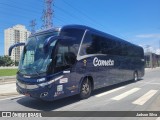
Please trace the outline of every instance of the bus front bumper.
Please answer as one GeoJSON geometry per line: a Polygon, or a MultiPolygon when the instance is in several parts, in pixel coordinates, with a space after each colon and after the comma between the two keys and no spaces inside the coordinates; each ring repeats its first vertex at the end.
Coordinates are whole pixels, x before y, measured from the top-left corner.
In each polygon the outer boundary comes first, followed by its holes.
{"type": "Polygon", "coordinates": [[[34,98],[41,99],[47,101],[53,101],[54,99],[54,92],[55,92],[54,88],[54,84],[52,84],[46,85],[48,84],[41,86],[43,85],[37,85],[25,84],[18,81],[16,82],[17,92],[26,96],[29,96],[34,98]]]}

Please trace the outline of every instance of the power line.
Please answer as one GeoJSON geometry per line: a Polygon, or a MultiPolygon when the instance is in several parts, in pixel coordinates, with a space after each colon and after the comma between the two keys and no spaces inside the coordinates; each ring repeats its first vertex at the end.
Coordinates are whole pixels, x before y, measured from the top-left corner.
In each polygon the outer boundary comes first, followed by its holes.
{"type": "MultiPolygon", "coordinates": [[[[83,17],[83,19],[65,10],[64,9],[54,5],[56,8],[70,17],[71,17],[77,20],[82,22],[83,23],[87,23],[86,20],[85,21],[83,17]]],[[[34,14],[39,14],[39,12],[38,11],[34,11],[32,10],[19,7],[13,5],[9,5],[4,3],[0,3],[0,4],[4,5],[18,9],[25,11],[26,12],[31,11],[33,11],[28,13],[32,14],[36,15],[34,14]]],[[[71,8],[73,9],[74,9],[80,13],[84,15],[82,16],[85,16],[85,18],[89,18],[87,19],[91,21],[95,24],[97,22],[95,22],[85,14],[78,9],[74,7],[71,8]]],[[[66,23],[66,20],[65,22],[66,19],[64,20],[59,17],[55,16],[54,16],[56,20],[62,23],[66,23]]],[[[31,18],[28,18],[28,17],[21,14],[20,15],[16,14],[16,16],[20,16],[24,18],[24,17],[29,19],[31,18]]],[[[71,7],[71,5],[65,1],[65,3],[69,5],[71,7]]],[[[50,10],[48,13],[52,14],[51,13],[50,10]]],[[[97,25],[101,26],[98,24],[97,24],[97,25]]]]}
{"type": "Polygon", "coordinates": [[[70,4],[64,0],[62,1],[73,9],[75,10],[85,17],[92,22],[97,24],[99,27],[100,24],[95,21],[95,20],[91,18],[86,14],[80,10],[70,4]]]}
{"type": "Polygon", "coordinates": [[[102,24],[98,22],[94,19],[89,16],[84,12],[77,8],[73,6],[65,0],[63,0],[64,3],[69,6],[73,9],[80,13],[82,15],[88,20],[93,23],[97,26],[102,27],[104,27],[104,25],[102,25],[102,24]]]}
{"type": "MultiPolygon", "coordinates": [[[[13,5],[11,5],[4,3],[0,3],[0,4],[10,7],[14,8],[19,9],[22,11],[22,10],[26,12],[31,11],[33,12],[29,12],[29,14],[33,14],[33,15],[37,14],[41,14],[37,11],[33,11],[28,9],[21,8],[13,5]]],[[[20,17],[30,19],[30,18],[21,14],[19,14],[12,13],[12,16],[14,14],[14,17],[20,17]]],[[[56,16],[57,20],[58,21],[62,22],[62,20],[61,20],[57,17],[56,16]]],[[[11,16],[10,12],[9,15],[11,16]]],[[[4,15],[6,15],[5,13],[4,15]]],[[[2,12],[2,11],[1,10],[1,12],[2,12]]],[[[4,12],[4,11],[3,10],[3,12],[4,12]]],[[[6,11],[5,10],[5,12],[6,12],[6,11]]],[[[7,14],[8,14],[8,13],[7,12],[7,14]]],[[[40,18],[39,17],[39,19],[40,19],[40,18]]],[[[13,20],[12,19],[12,21],[13,21],[13,20]]],[[[63,22],[64,22],[64,21],[63,20],[63,22]]]]}
{"type": "MultiPolygon", "coordinates": [[[[22,11],[22,10],[26,12],[31,11],[27,9],[24,9],[24,8],[20,8],[21,7],[13,6],[13,5],[5,4],[5,3],[0,3],[1,4],[9,7],[16,8],[16,9],[20,9],[22,11]]],[[[24,18],[25,17],[25,18],[29,18],[28,17],[21,14],[16,14],[17,15],[23,17],[24,18]]],[[[39,13],[36,11],[29,12],[31,14],[35,15],[35,13],[39,13]]],[[[12,14],[12,15],[15,14],[15,12],[9,13],[11,15],[12,14]]],[[[3,14],[6,15],[6,14],[3,14]]],[[[6,12],[6,11],[5,11],[6,12]]],[[[17,13],[17,12],[16,13],[17,13]]]]}
{"type": "Polygon", "coordinates": [[[71,14],[71,13],[67,11],[62,8],[59,7],[55,5],[53,6],[58,9],[70,17],[71,17],[77,20],[83,22],[81,23],[87,22],[82,19],[73,14],[71,14]]]}
{"type": "MultiPolygon", "coordinates": [[[[54,4],[54,7],[61,11],[61,12],[66,13],[64,14],[70,16],[68,17],[72,17],[72,18],[82,22],[83,23],[87,23],[85,19],[84,21],[84,18],[81,18],[76,15],[69,12],[58,6],[54,4]]],[[[92,21],[94,24],[96,23],[92,21]]],[[[86,14],[85,16],[87,16],[86,14]]],[[[82,13],[82,12],[81,11],[81,13],[82,13]]],[[[88,17],[88,19],[89,19],[89,18],[88,17]]],[[[90,21],[91,21],[91,20],[90,19],[90,21]]]]}
{"type": "Polygon", "coordinates": [[[25,7],[22,8],[18,6],[8,4],[4,3],[0,3],[2,5],[3,5],[17,9],[23,10],[28,12],[29,10],[31,14],[32,13],[36,13],[34,12],[40,13],[37,11],[32,11],[34,10],[23,8],[25,7]]]}

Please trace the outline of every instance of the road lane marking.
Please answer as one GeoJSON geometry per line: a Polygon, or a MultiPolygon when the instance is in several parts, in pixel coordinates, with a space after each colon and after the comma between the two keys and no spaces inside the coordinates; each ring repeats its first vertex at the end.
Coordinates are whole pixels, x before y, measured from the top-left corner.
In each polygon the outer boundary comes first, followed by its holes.
{"type": "Polygon", "coordinates": [[[25,96],[23,95],[17,95],[17,96],[6,98],[0,99],[0,101],[8,100],[20,98],[25,96]]]}
{"type": "Polygon", "coordinates": [[[95,97],[99,97],[112,93],[121,89],[125,88],[124,85],[123,87],[115,88],[117,89],[110,90],[106,92],[100,93],[102,94],[95,95],[95,97]]]}
{"type": "Polygon", "coordinates": [[[160,120],[160,117],[159,117],[155,120],[160,120]]]}
{"type": "Polygon", "coordinates": [[[138,83],[149,84],[160,85],[160,83],[156,83],[144,82],[140,82],[138,83]]]}
{"type": "Polygon", "coordinates": [[[153,96],[157,93],[157,90],[151,90],[145,94],[133,102],[132,101],[133,104],[142,105],[145,103],[153,96]]]}
{"type": "Polygon", "coordinates": [[[139,88],[134,88],[130,90],[119,95],[110,99],[115,100],[120,100],[128,96],[129,95],[134,93],[138,91],[139,90],[141,89],[139,88]]]}

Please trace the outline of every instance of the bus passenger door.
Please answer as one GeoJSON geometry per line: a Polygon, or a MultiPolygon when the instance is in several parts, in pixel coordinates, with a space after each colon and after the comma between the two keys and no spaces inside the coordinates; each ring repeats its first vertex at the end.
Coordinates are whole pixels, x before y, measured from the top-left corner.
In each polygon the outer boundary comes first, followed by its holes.
{"type": "Polygon", "coordinates": [[[64,45],[59,44],[58,46],[57,53],[55,57],[55,73],[60,74],[64,77],[61,79],[60,80],[58,84],[63,85],[63,89],[64,93],[68,95],[71,94],[71,90],[74,85],[75,85],[74,82],[75,84],[75,79],[73,79],[73,74],[74,72],[72,68],[74,63],[75,63],[76,59],[76,57],[74,53],[70,52],[69,47],[70,46],[64,45]]]}

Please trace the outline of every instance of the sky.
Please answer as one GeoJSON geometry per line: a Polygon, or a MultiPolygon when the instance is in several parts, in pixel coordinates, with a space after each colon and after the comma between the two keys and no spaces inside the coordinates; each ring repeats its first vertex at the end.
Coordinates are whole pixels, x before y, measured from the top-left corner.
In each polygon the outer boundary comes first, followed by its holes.
{"type": "MultiPolygon", "coordinates": [[[[85,25],[113,35],[128,41],[135,44],[145,47],[146,45],[150,46],[153,52],[160,51],[160,6],[160,0],[52,0],[54,1],[53,10],[54,10],[53,17],[53,27],[57,27],[70,24],[76,24],[85,25]]],[[[41,19],[42,17],[42,12],[44,8],[44,0],[0,0],[0,55],[4,55],[4,29],[11,27],[15,25],[20,24],[25,25],[28,30],[31,30],[30,25],[30,21],[36,19],[36,30],[40,30],[43,23],[41,19]]]]}

